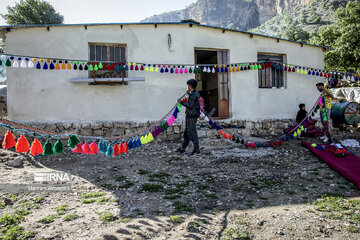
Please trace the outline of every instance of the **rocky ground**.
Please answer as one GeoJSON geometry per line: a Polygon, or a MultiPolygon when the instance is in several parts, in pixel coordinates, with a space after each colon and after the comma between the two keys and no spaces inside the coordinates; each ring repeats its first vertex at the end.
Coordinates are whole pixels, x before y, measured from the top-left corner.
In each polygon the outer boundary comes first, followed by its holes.
{"type": "MultiPolygon", "coordinates": [[[[19,183],[26,184],[33,183],[35,172],[63,171],[72,175],[72,192],[60,192],[0,193],[0,225],[4,229],[0,239],[12,239],[11,235],[22,234],[23,239],[29,238],[40,239],[360,239],[360,192],[356,186],[338,174],[300,145],[300,140],[294,140],[275,148],[246,149],[236,144],[220,139],[202,138],[202,155],[194,157],[187,154],[181,155],[175,154],[174,150],[179,146],[178,142],[156,141],[122,156],[113,157],[80,155],[71,152],[67,149],[63,154],[50,157],[34,157],[0,149],[0,175],[2,184],[19,183]]],[[[341,134],[338,139],[352,138],[360,140],[358,135],[341,134]]],[[[359,154],[359,150],[351,149],[359,154]]]]}

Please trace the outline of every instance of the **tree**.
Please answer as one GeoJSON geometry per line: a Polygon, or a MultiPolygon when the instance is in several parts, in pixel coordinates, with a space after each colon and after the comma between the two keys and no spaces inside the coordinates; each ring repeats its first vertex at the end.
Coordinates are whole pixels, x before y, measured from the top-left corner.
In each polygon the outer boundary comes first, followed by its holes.
{"type": "Polygon", "coordinates": [[[5,51],[5,43],[3,39],[0,39],[0,53],[6,52],[5,51]]]}
{"type": "Polygon", "coordinates": [[[62,15],[57,12],[51,4],[45,1],[39,0],[21,0],[20,3],[16,3],[15,7],[7,6],[8,14],[0,14],[6,20],[7,24],[12,25],[20,25],[43,24],[62,24],[64,19],[62,15]]]}
{"type": "Polygon", "coordinates": [[[303,11],[302,9],[300,17],[300,21],[302,24],[306,24],[307,20],[307,16],[304,9],[303,11]]]}
{"type": "Polygon", "coordinates": [[[282,30],[281,31],[281,37],[287,39],[295,41],[306,42],[309,40],[310,36],[310,34],[306,31],[298,27],[297,26],[294,22],[293,24],[288,25],[282,30]]]}
{"type": "Polygon", "coordinates": [[[347,3],[346,8],[341,7],[336,10],[336,21],[334,25],[330,26],[325,26],[320,29],[319,32],[312,37],[311,43],[331,47],[334,49],[325,53],[325,62],[326,66],[329,70],[334,69],[347,72],[360,72],[360,35],[358,34],[360,31],[360,2],[357,1],[347,3]]]}

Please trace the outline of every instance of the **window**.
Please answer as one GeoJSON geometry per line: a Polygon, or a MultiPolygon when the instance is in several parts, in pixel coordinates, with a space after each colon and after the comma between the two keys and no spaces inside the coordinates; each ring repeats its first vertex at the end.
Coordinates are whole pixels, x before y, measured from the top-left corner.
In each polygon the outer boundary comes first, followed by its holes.
{"type": "MultiPolygon", "coordinates": [[[[286,87],[286,75],[283,70],[279,65],[273,64],[271,67],[267,68],[263,68],[258,70],[258,80],[259,88],[279,88],[286,87]]],[[[279,63],[282,65],[284,61],[285,55],[267,54],[258,54],[258,62],[274,62],[279,63]]]]}
{"type": "MultiPolygon", "coordinates": [[[[104,62],[109,61],[117,63],[126,63],[126,45],[117,44],[89,43],[89,61],[96,61],[104,63],[104,62]]],[[[124,74],[124,77],[127,77],[127,71],[122,70],[113,68],[109,69],[108,68],[104,68],[97,71],[93,71],[88,74],[92,78],[117,78],[122,77],[122,74],[124,74]]]]}

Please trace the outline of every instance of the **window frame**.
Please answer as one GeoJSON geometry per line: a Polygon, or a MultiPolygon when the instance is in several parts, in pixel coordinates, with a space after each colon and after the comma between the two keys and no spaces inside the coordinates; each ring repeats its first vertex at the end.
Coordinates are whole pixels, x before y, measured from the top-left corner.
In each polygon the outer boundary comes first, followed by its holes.
{"type": "MultiPolygon", "coordinates": [[[[270,68],[260,69],[258,71],[258,88],[263,89],[286,89],[287,87],[287,76],[286,71],[273,69],[272,67],[268,67],[270,68]],[[264,80],[262,76],[264,71],[267,76],[266,75],[264,80]],[[282,74],[282,79],[278,79],[280,74],[282,74]],[[262,82],[265,81],[265,83],[262,82]]],[[[272,61],[279,62],[279,58],[283,58],[281,64],[284,64],[286,61],[286,54],[275,53],[259,52],[257,54],[257,58],[258,62],[268,61],[270,62],[272,61]]]]}
{"type": "MultiPolygon", "coordinates": [[[[89,42],[88,45],[88,58],[90,62],[115,62],[113,63],[121,62],[126,63],[127,61],[127,45],[123,43],[118,43],[98,42],[89,42]],[[100,51],[101,59],[102,60],[97,60],[97,51],[96,47],[101,47],[101,53],[100,51]],[[119,46],[119,61],[116,61],[115,48],[119,46]],[[91,50],[91,46],[95,46],[94,53],[94,59],[91,58],[92,54],[91,50]],[[103,50],[105,46],[106,48],[106,60],[103,60],[103,50]],[[114,48],[113,59],[115,60],[111,60],[111,53],[110,48],[112,47],[114,48]]],[[[90,72],[89,73],[89,78],[119,78],[119,75],[113,76],[107,76],[103,75],[108,71],[104,69],[96,71],[90,72]]],[[[124,71],[124,77],[128,77],[128,71],[124,71]]]]}

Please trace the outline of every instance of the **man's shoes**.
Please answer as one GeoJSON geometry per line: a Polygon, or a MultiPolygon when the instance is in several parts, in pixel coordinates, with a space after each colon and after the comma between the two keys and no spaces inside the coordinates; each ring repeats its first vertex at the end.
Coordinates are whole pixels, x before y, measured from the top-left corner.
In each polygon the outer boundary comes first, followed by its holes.
{"type": "Polygon", "coordinates": [[[198,149],[194,149],[190,155],[200,155],[200,150],[198,149]]]}
{"type": "Polygon", "coordinates": [[[322,140],[326,139],[324,138],[328,136],[324,135],[319,138],[322,140]]]}
{"type": "Polygon", "coordinates": [[[323,140],[324,143],[327,143],[329,139],[326,135],[325,138],[323,140]]]}
{"type": "Polygon", "coordinates": [[[184,153],[185,151],[185,149],[181,147],[176,150],[175,151],[175,152],[180,153],[184,153]]]}

